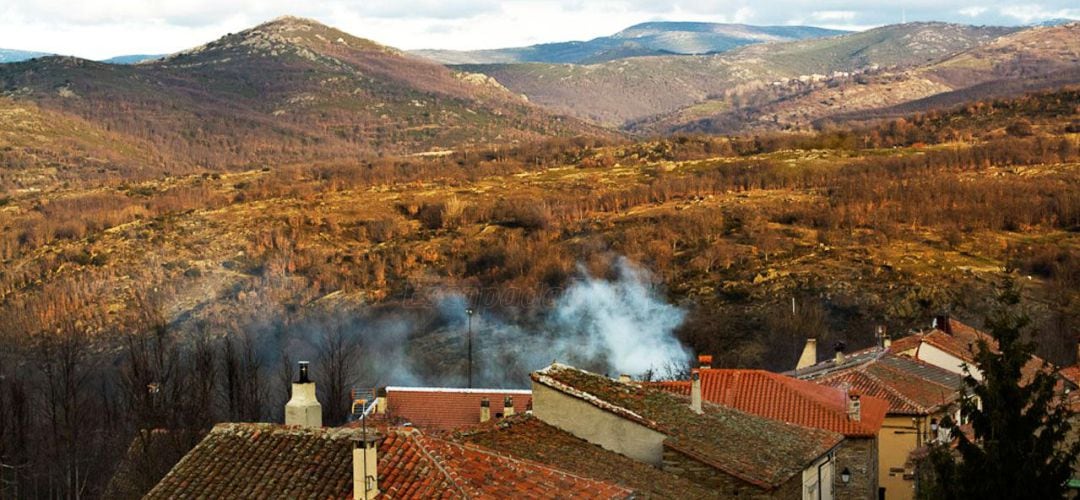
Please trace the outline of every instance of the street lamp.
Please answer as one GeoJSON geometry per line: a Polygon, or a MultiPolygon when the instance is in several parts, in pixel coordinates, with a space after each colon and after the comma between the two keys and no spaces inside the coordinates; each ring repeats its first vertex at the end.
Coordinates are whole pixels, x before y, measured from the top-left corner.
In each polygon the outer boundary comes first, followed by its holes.
{"type": "Polygon", "coordinates": [[[850,470],[846,467],[841,471],[840,476],[840,478],[843,484],[847,485],[850,482],[851,478],[851,474],[850,470]]]}
{"type": "Polygon", "coordinates": [[[473,361],[472,330],[472,317],[475,311],[471,308],[466,308],[468,329],[467,340],[467,383],[468,388],[473,388],[473,377],[472,373],[473,361]]]}

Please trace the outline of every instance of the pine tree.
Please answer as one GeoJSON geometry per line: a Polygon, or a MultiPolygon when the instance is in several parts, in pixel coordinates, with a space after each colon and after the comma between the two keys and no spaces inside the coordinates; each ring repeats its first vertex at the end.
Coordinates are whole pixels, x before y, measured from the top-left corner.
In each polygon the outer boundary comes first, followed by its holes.
{"type": "Polygon", "coordinates": [[[1032,359],[1035,343],[1023,339],[1024,329],[1031,323],[1026,314],[1019,310],[1020,291],[1011,279],[1007,279],[999,291],[997,306],[986,321],[989,332],[997,344],[996,349],[983,339],[975,347],[974,368],[965,367],[960,409],[964,421],[971,425],[971,438],[955,426],[952,433],[956,443],[956,454],[950,452],[945,444],[929,451],[928,463],[933,472],[930,484],[920,485],[921,495],[926,498],[978,498],[982,499],[1063,498],[1080,447],[1080,443],[1070,437],[1070,419],[1074,414],[1055,390],[1057,377],[1045,366],[1029,380],[1022,380],[1022,368],[1032,359]],[[983,376],[977,380],[974,370],[983,376]]]}

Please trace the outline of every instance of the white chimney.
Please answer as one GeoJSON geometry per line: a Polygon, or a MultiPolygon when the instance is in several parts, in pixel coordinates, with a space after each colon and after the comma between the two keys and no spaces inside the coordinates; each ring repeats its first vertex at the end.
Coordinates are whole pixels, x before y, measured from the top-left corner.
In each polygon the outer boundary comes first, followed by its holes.
{"type": "Polygon", "coordinates": [[[620,383],[629,384],[633,381],[631,375],[627,374],[620,374],[619,379],[618,379],[620,383]]]}
{"type": "Polygon", "coordinates": [[[504,399],[504,409],[503,414],[504,418],[507,417],[513,416],[515,413],[514,405],[512,396],[507,395],[504,399]]]}
{"type": "Polygon", "coordinates": [[[849,420],[856,421],[861,421],[861,406],[860,395],[848,393],[848,403],[847,412],[849,420]]]}
{"type": "Polygon", "coordinates": [[[487,422],[491,419],[490,406],[490,401],[487,397],[481,398],[480,407],[481,405],[480,422],[482,423],[487,422]]]}
{"type": "Polygon", "coordinates": [[[297,382],[292,384],[292,395],[285,408],[285,425],[294,425],[309,428],[318,428],[322,426],[321,411],[321,406],[317,399],[315,384],[309,380],[309,363],[302,360],[299,364],[299,376],[297,382]]]}
{"type": "Polygon", "coordinates": [[[375,436],[361,436],[354,441],[353,460],[353,498],[359,500],[370,500],[379,495],[377,463],[377,441],[375,436]]]}
{"type": "Polygon", "coordinates": [[[702,391],[699,371],[695,369],[692,372],[691,397],[691,409],[698,414],[703,414],[702,403],[702,391]]]}
{"type": "Polygon", "coordinates": [[[806,368],[817,364],[817,343],[815,338],[807,338],[804,348],[797,363],[796,370],[806,368]]]}

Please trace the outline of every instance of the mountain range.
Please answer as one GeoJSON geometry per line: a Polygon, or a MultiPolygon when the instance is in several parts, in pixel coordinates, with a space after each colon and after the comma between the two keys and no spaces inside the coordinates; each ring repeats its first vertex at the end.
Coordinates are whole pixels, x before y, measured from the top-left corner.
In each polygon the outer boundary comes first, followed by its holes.
{"type": "MultiPolygon", "coordinates": [[[[866,120],[1080,82],[1080,22],[1033,28],[983,27],[940,23],[909,23],[826,37],[753,44],[714,54],[631,57],[592,64],[520,63],[446,66],[306,19],[285,17],[224,37],[203,46],[135,64],[110,64],[69,57],[47,56],[0,66],[0,113],[9,118],[0,133],[14,147],[6,154],[25,164],[52,164],[49,175],[156,172],[214,168],[242,168],[382,155],[412,154],[527,142],[549,137],[647,135],[696,132],[729,134],[761,130],[806,130],[829,121],[866,120]]],[[[656,51],[667,38],[666,50],[706,49],[687,40],[716,40],[717,33],[732,34],[732,26],[695,23],[650,23],[626,29],[610,39],[647,39],[656,51]],[[675,32],[704,34],[704,38],[679,38],[675,32]]],[[[769,36],[817,36],[819,31],[792,28],[769,36]]]]}
{"type": "Polygon", "coordinates": [[[650,22],[632,26],[611,36],[599,37],[591,40],[540,44],[523,47],[468,51],[436,50],[418,50],[413,53],[447,64],[486,64],[531,62],[584,64],[597,63],[638,56],[706,54],[723,52],[751,44],[819,38],[840,35],[848,32],[807,26],[758,26],[695,22],[650,22]]]}
{"type": "Polygon", "coordinates": [[[115,65],[56,55],[0,66],[0,89],[8,106],[29,113],[59,114],[102,133],[123,138],[115,154],[127,156],[133,165],[147,163],[224,167],[332,159],[379,153],[418,153],[434,149],[505,143],[558,135],[609,134],[602,129],[544,111],[485,76],[466,74],[308,20],[288,16],[158,60],[132,65],[115,65]]]}
{"type": "Polygon", "coordinates": [[[511,90],[526,95],[532,102],[610,127],[638,128],[641,121],[685,110],[694,116],[729,106],[717,100],[725,95],[742,94],[780,80],[785,81],[803,76],[909,67],[925,64],[989,42],[1000,36],[1017,31],[1017,28],[978,27],[940,23],[908,23],[828,38],[753,45],[715,55],[640,57],[589,65],[543,64],[537,63],[457,66],[467,71],[490,75],[511,90]]]}

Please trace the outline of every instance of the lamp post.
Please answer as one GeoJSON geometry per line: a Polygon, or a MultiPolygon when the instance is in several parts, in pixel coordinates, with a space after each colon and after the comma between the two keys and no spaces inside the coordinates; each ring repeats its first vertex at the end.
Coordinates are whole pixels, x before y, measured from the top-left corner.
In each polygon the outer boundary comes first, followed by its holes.
{"type": "Polygon", "coordinates": [[[473,377],[472,373],[473,363],[472,328],[472,318],[475,311],[471,308],[466,308],[467,320],[467,388],[473,388],[473,377]]]}
{"type": "Polygon", "coordinates": [[[840,478],[843,484],[847,485],[850,482],[851,478],[851,474],[850,470],[846,467],[841,471],[840,476],[840,478]]]}

